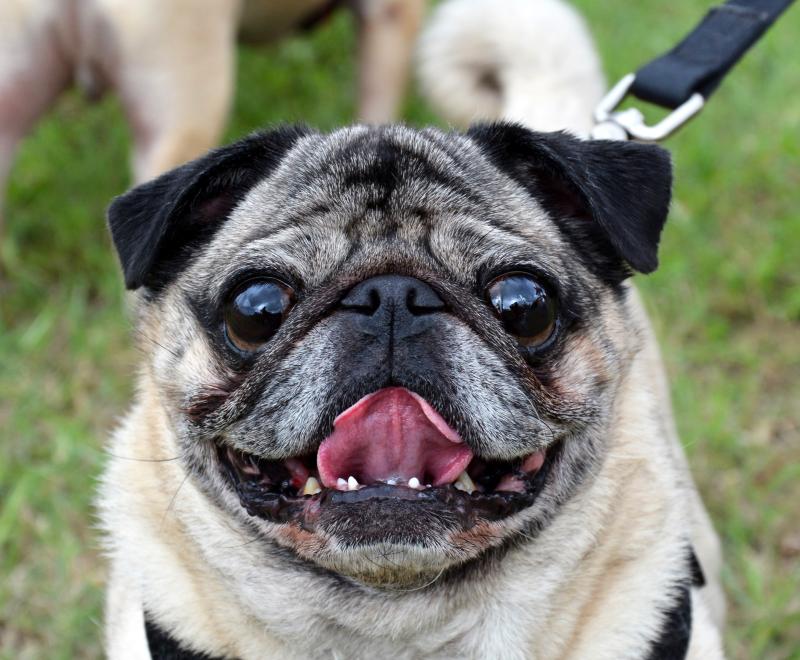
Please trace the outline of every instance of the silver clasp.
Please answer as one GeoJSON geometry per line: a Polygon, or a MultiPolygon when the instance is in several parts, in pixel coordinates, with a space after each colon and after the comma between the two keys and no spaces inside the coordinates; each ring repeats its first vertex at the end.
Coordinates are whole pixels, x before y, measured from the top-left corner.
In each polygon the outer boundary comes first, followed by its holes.
{"type": "Polygon", "coordinates": [[[635,74],[631,73],[623,77],[606,95],[595,109],[594,118],[596,124],[591,133],[592,139],[612,139],[623,140],[632,139],[644,142],[657,142],[669,136],[700,111],[705,103],[704,97],[696,92],[686,101],[654,126],[648,126],[642,113],[637,108],[631,108],[618,112],[613,112],[625,98],[635,79],[635,74]]]}

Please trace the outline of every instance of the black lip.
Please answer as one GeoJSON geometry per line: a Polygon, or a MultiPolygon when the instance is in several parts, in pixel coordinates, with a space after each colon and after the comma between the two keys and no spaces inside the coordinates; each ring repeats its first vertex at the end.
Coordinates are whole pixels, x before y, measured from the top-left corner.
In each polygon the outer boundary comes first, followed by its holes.
{"type": "Polygon", "coordinates": [[[392,486],[381,483],[364,486],[354,491],[341,491],[327,488],[312,496],[301,496],[267,491],[259,481],[244,478],[225,458],[225,450],[220,447],[219,455],[224,472],[239,498],[241,505],[249,515],[273,523],[296,524],[309,531],[315,530],[322,515],[327,520],[334,518],[338,512],[351,512],[354,506],[369,504],[371,509],[380,508],[383,503],[390,509],[401,503],[419,510],[429,510],[432,515],[444,513],[464,530],[469,529],[479,522],[492,522],[502,520],[531,506],[543,490],[552,466],[560,454],[561,445],[549,448],[544,462],[538,472],[527,479],[525,493],[499,491],[469,494],[449,485],[415,490],[402,485],[392,486]]]}

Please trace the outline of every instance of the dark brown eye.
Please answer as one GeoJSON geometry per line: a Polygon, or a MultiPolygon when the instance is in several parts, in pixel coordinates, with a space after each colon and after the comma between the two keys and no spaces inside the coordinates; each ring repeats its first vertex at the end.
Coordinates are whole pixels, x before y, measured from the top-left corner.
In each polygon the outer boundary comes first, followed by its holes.
{"type": "Polygon", "coordinates": [[[264,344],[276,333],[295,301],[295,295],[293,289],[281,281],[274,279],[249,280],[238,287],[224,306],[224,318],[227,336],[233,345],[243,351],[251,352],[256,350],[264,344]]]}
{"type": "Polygon", "coordinates": [[[521,344],[534,348],[542,345],[550,338],[555,327],[555,303],[542,285],[529,275],[524,273],[510,273],[494,279],[486,288],[487,297],[508,332],[516,337],[521,344]]]}

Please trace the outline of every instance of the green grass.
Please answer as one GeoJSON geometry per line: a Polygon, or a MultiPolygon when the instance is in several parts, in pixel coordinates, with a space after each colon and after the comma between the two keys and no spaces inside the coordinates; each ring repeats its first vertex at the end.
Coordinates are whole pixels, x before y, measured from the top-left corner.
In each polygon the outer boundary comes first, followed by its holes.
{"type": "MultiPolygon", "coordinates": [[[[800,11],[795,7],[736,70],[697,120],[669,143],[676,160],[675,202],[663,245],[661,270],[640,282],[660,337],[671,378],[678,422],[697,479],[724,543],[729,614],[726,642],[731,658],[800,659],[800,210],[800,98],[797,93],[800,11]]],[[[120,277],[103,222],[104,206],[128,183],[127,154],[129,140],[118,103],[112,99],[91,107],[76,95],[67,95],[23,146],[10,184],[6,234],[0,243],[0,647],[2,658],[99,658],[103,572],[90,504],[95,482],[104,460],[101,444],[130,399],[134,363],[120,277]]],[[[342,15],[309,39],[292,39],[272,49],[242,51],[236,107],[226,138],[232,139],[269,122],[301,120],[326,129],[351,120],[354,106],[353,39],[350,21],[342,15]]],[[[697,2],[682,0],[670,3],[578,0],[595,32],[611,81],[668,47],[700,17],[697,2]]],[[[405,118],[416,125],[437,119],[417,98],[410,99],[405,118]]]]}

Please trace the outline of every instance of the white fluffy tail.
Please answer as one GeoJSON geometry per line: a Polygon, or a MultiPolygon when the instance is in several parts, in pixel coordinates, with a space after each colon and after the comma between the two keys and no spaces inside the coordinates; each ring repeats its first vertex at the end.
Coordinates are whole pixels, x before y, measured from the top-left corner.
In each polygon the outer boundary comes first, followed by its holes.
{"type": "Polygon", "coordinates": [[[463,126],[477,120],[502,119],[519,122],[535,130],[548,131],[565,129],[586,136],[592,126],[592,111],[604,93],[605,84],[596,48],[582,17],[575,9],[559,0],[448,0],[437,8],[420,38],[418,57],[418,73],[423,92],[437,109],[450,121],[463,126]]]}

